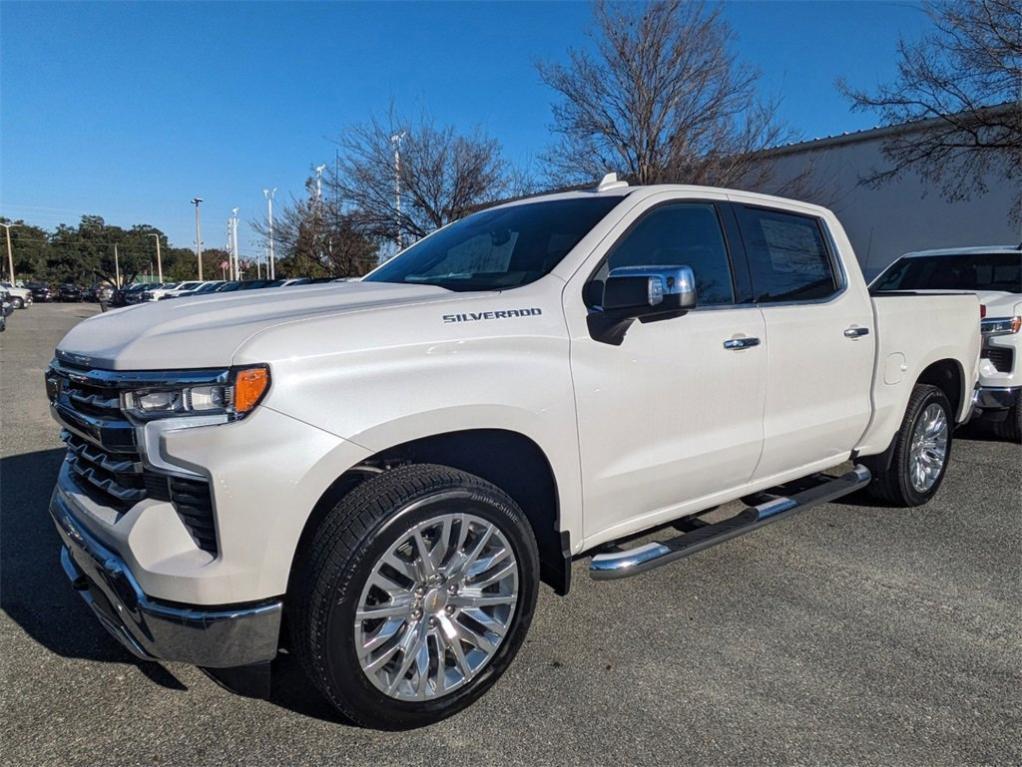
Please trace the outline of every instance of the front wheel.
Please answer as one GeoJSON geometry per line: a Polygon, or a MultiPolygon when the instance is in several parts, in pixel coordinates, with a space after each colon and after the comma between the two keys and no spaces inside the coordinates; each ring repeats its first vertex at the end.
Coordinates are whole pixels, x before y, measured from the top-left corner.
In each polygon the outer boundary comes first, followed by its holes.
{"type": "Polygon", "coordinates": [[[872,472],[873,480],[867,489],[870,495],[892,506],[912,507],[924,504],[934,496],[942,483],[951,454],[954,417],[949,400],[942,390],[934,386],[917,384],[912,392],[903,421],[890,448],[883,454],[864,458],[863,462],[872,472]]]}
{"type": "Polygon", "coordinates": [[[25,302],[22,298],[14,295],[11,299],[11,303],[15,309],[21,309],[25,308],[25,302]]]}
{"type": "Polygon", "coordinates": [[[342,713],[361,725],[384,729],[406,729],[425,725],[452,715],[481,696],[510,665],[530,626],[538,590],[538,555],[532,528],[514,501],[497,487],[473,475],[442,466],[421,464],[398,467],[366,482],[344,497],[322,522],[291,589],[293,645],[309,677],[342,713]]]}

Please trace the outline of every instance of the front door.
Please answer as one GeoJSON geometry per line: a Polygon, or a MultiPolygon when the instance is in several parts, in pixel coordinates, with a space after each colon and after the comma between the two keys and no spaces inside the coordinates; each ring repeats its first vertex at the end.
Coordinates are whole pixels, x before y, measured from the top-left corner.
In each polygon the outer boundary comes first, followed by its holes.
{"type": "Polygon", "coordinates": [[[597,254],[565,289],[565,309],[571,336],[571,363],[577,407],[583,480],[584,528],[587,545],[615,538],[677,515],[703,498],[741,486],[751,477],[761,452],[766,358],[762,345],[739,348],[729,340],[762,338],[765,329],[759,308],[739,305],[719,204],[713,200],[686,200],[662,196],[632,214],[608,240],[614,244],[597,254]],[[592,339],[587,328],[582,286],[594,280],[601,283],[609,269],[621,266],[681,266],[690,266],[696,275],[699,308],[682,316],[655,322],[633,322],[619,347],[592,339]]]}

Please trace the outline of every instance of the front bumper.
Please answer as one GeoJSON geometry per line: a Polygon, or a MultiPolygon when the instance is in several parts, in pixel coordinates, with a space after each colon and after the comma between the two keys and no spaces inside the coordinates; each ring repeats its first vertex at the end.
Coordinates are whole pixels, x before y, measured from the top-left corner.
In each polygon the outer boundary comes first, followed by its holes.
{"type": "Polygon", "coordinates": [[[980,386],[973,391],[973,406],[975,410],[985,411],[992,410],[1002,410],[1009,409],[1017,403],[1022,395],[1022,387],[1002,387],[980,386]]]}
{"type": "Polygon", "coordinates": [[[64,544],[61,553],[62,565],[73,586],[94,611],[101,624],[132,653],[141,659],[175,661],[211,668],[227,668],[269,661],[276,655],[283,607],[280,599],[227,607],[198,607],[162,602],[146,595],[122,559],[102,544],[76,521],[59,491],[54,491],[49,509],[64,544]]]}

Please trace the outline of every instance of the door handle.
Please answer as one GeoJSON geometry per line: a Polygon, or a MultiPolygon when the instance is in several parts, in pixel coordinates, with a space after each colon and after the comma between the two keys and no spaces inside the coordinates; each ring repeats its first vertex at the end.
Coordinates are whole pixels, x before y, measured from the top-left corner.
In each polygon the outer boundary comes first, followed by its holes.
{"type": "Polygon", "coordinates": [[[760,345],[760,339],[753,337],[743,337],[741,338],[734,338],[726,340],[723,343],[724,348],[730,350],[739,350],[754,347],[760,345]]]}
{"type": "Polygon", "coordinates": [[[869,328],[854,326],[856,327],[850,327],[844,330],[844,336],[853,339],[858,338],[869,334],[869,328]]]}

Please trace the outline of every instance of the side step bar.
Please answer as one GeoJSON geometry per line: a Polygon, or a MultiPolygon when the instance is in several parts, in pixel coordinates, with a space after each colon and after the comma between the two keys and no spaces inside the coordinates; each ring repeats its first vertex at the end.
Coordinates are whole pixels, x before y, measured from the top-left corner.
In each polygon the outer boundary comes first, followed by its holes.
{"type": "Polygon", "coordinates": [[[774,493],[759,494],[756,498],[767,497],[761,503],[748,507],[734,516],[712,525],[694,517],[682,518],[674,526],[686,531],[683,535],[663,542],[653,542],[630,549],[597,554],[591,560],[589,573],[594,580],[607,580],[628,577],[662,566],[750,532],[768,524],[814,506],[835,500],[865,487],[871,481],[871,474],[865,466],[857,465],[853,470],[837,478],[820,475],[811,478],[809,486],[790,494],[778,495],[774,493]]]}

